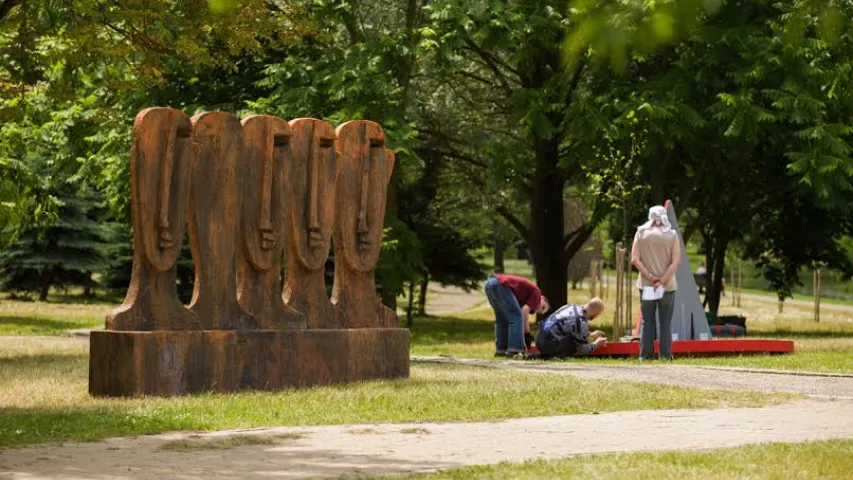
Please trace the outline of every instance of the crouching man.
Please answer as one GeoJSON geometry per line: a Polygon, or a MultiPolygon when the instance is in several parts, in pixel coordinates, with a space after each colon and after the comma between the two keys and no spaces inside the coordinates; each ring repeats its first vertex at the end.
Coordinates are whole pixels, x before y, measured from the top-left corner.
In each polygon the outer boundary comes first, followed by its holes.
{"type": "Polygon", "coordinates": [[[551,357],[564,358],[572,356],[587,356],[600,346],[606,344],[606,336],[601,330],[589,333],[589,323],[601,314],[604,309],[604,304],[600,298],[593,297],[583,306],[568,304],[562,307],[549,316],[540,327],[535,338],[535,344],[542,357],[551,357]],[[590,339],[595,341],[589,344],[590,339]]]}

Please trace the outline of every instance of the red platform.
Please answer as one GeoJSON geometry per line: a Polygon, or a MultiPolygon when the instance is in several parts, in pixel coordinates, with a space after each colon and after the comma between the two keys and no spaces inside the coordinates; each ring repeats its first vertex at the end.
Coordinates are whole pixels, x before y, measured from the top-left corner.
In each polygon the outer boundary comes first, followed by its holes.
{"type": "MultiPolygon", "coordinates": [[[[674,356],[713,356],[759,354],[788,354],[794,352],[794,342],[789,340],[736,339],[717,339],[713,340],[696,340],[674,341],[672,345],[674,356]]],[[[624,357],[639,356],[639,342],[634,342],[621,342],[609,343],[593,352],[590,356],[624,357]]],[[[659,352],[659,346],[656,340],[655,345],[655,353],[659,352]]]]}

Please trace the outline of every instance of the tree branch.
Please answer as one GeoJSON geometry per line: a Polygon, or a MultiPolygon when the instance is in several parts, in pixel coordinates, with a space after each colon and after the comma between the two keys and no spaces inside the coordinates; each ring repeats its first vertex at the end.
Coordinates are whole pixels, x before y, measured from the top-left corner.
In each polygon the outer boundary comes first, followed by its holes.
{"type": "Polygon", "coordinates": [[[566,237],[565,245],[563,253],[563,261],[567,264],[571,259],[583,246],[588,239],[610,211],[610,206],[604,202],[600,202],[595,207],[589,221],[584,224],[577,230],[566,237]]]}
{"type": "Polygon", "coordinates": [[[527,226],[522,223],[517,217],[504,206],[497,206],[496,212],[507,220],[519,233],[525,241],[529,242],[530,236],[530,232],[527,226]]]}
{"type": "Polygon", "coordinates": [[[4,19],[11,11],[14,7],[23,3],[23,0],[2,0],[0,3],[0,20],[4,19]]]}
{"type": "Polygon", "coordinates": [[[695,233],[701,228],[702,223],[705,219],[701,216],[699,216],[688,224],[686,228],[683,230],[682,237],[683,243],[687,244],[695,233]]]}
{"type": "Polygon", "coordinates": [[[585,228],[587,224],[582,222],[581,226],[565,235],[563,245],[564,250],[567,248],[571,240],[577,235],[585,228]]]}
{"type": "Polygon", "coordinates": [[[486,61],[500,66],[511,72],[520,78],[522,73],[514,68],[499,57],[483,49],[467,35],[465,35],[465,40],[467,44],[476,50],[479,55],[486,61]]]}
{"type": "MultiPolygon", "coordinates": [[[[512,94],[512,88],[508,79],[499,67],[494,58],[491,54],[484,50],[466,35],[463,40],[469,48],[466,49],[478,55],[495,75],[500,82],[507,95],[512,94]]],[[[519,74],[511,69],[508,70],[515,72],[517,76],[519,74]]]]}
{"type": "Polygon", "coordinates": [[[472,165],[482,168],[489,168],[489,165],[470,156],[464,154],[451,151],[447,151],[439,149],[431,148],[418,148],[418,150],[426,153],[430,153],[464,161],[472,165]]]}
{"type": "Polygon", "coordinates": [[[583,73],[587,64],[587,60],[585,56],[584,58],[577,63],[571,77],[569,84],[569,89],[567,92],[567,99],[572,95],[577,88],[583,73]]]}
{"type": "Polygon", "coordinates": [[[272,1],[266,1],[265,4],[268,10],[278,13],[284,13],[284,11],[277,5],[272,1]]]}
{"type": "Polygon", "coordinates": [[[463,77],[475,80],[491,88],[499,87],[495,83],[486,78],[470,72],[464,71],[459,71],[459,75],[463,76],[463,77]]]}

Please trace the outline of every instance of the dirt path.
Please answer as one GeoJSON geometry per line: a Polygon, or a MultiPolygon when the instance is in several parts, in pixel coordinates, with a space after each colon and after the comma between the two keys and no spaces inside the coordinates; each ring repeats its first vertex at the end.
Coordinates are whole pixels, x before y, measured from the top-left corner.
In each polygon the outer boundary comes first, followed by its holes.
{"type": "Polygon", "coordinates": [[[451,357],[413,357],[412,362],[454,364],[555,374],[572,375],[585,378],[624,380],[715,389],[752,390],[768,392],[788,392],[805,394],[817,398],[845,399],[853,402],[853,375],[845,374],[802,373],[771,370],[716,367],[656,364],[645,366],[625,366],[603,365],[583,361],[569,362],[518,361],[462,359],[451,357]]]}
{"type": "Polygon", "coordinates": [[[727,447],[760,442],[792,442],[836,438],[853,438],[853,402],[807,400],[773,407],[712,410],[664,410],[517,419],[482,423],[354,425],[230,431],[199,435],[186,432],[133,438],[117,438],[97,443],[85,443],[0,450],[0,479],[39,479],[174,478],[184,479],[257,478],[281,477],[294,478],[332,478],[350,475],[382,475],[539,458],[553,458],[590,453],[727,447]],[[244,446],[223,450],[165,451],[164,447],[182,439],[196,445],[246,435],[274,438],[276,444],[244,446]]]}

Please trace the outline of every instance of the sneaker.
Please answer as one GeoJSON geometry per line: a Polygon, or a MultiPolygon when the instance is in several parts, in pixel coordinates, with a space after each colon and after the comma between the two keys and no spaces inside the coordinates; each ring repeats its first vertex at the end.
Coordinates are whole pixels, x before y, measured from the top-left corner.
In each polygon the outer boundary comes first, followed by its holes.
{"type": "Polygon", "coordinates": [[[527,358],[527,354],[525,352],[521,351],[507,351],[506,354],[506,358],[511,359],[525,359],[527,358]]]}
{"type": "Polygon", "coordinates": [[[502,358],[507,356],[507,352],[505,351],[495,351],[494,356],[496,358],[502,358]]]}

